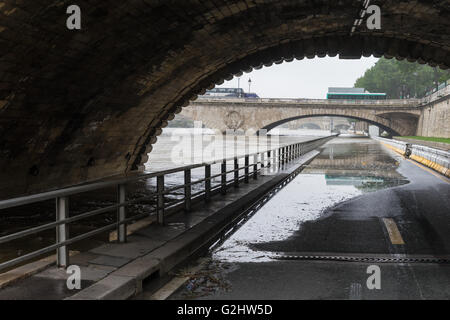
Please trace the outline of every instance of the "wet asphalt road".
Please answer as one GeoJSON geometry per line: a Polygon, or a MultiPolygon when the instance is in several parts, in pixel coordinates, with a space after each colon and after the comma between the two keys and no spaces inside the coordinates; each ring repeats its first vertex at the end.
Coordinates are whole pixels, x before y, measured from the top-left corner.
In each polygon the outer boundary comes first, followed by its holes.
{"type": "Polygon", "coordinates": [[[311,163],[309,167],[262,208],[245,226],[211,254],[210,261],[201,274],[193,276],[189,282],[172,295],[171,299],[413,299],[450,299],[450,264],[424,263],[376,263],[288,260],[275,260],[270,257],[279,254],[309,255],[318,254],[327,254],[339,256],[354,255],[361,257],[387,256],[401,254],[410,257],[433,257],[450,256],[450,183],[438,175],[434,174],[410,161],[401,158],[372,140],[339,138],[327,144],[318,158],[311,163]],[[369,265],[379,265],[381,272],[381,289],[369,290],[366,284],[368,278],[367,269],[369,265]],[[284,223],[290,227],[279,227],[284,223]]]}

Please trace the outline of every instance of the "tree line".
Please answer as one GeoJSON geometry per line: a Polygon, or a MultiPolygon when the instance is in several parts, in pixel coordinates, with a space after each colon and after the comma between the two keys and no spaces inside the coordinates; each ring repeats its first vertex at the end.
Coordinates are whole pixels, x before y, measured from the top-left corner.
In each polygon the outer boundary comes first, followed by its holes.
{"type": "Polygon", "coordinates": [[[386,93],[389,99],[415,98],[413,97],[422,98],[429,92],[438,87],[442,83],[450,80],[450,71],[442,70],[438,67],[434,68],[427,65],[423,65],[416,63],[411,63],[405,60],[401,61],[394,59],[381,58],[374,66],[366,71],[364,75],[356,80],[355,87],[364,88],[373,93],[386,93]]]}

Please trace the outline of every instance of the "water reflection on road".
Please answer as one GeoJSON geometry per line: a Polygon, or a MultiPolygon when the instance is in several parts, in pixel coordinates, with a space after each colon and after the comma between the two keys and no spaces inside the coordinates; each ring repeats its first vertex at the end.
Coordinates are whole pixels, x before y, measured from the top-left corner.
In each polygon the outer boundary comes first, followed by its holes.
{"type": "Polygon", "coordinates": [[[216,250],[212,253],[212,259],[229,262],[257,262],[270,261],[272,253],[252,249],[259,243],[284,240],[301,228],[304,222],[318,219],[324,215],[326,209],[337,204],[366,193],[407,183],[408,181],[396,171],[399,164],[396,158],[387,153],[378,142],[367,138],[356,138],[343,137],[333,140],[322,147],[321,153],[306,169],[279,192],[268,202],[245,224],[216,250]]]}

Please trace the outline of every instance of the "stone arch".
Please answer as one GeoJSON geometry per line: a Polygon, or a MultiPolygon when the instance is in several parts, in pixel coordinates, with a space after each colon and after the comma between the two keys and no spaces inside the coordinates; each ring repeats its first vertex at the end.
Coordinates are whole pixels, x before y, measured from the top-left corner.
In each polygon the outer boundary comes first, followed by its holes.
{"type": "MultiPolygon", "coordinates": [[[[190,101],[196,100],[198,96],[205,93],[205,91],[232,79],[236,76],[276,64],[297,60],[319,58],[327,56],[332,57],[339,55],[343,57],[359,58],[372,56],[390,59],[405,60],[433,66],[438,66],[443,69],[448,69],[450,65],[450,52],[443,48],[437,47],[431,44],[424,44],[420,39],[406,39],[402,37],[396,37],[393,33],[388,36],[381,33],[361,34],[351,36],[347,34],[341,34],[333,36],[316,37],[282,43],[258,51],[252,50],[248,55],[231,62],[219,70],[207,75],[196,84],[189,92],[178,99],[164,117],[170,117],[177,113],[181,112],[182,108],[187,107],[190,101]]],[[[146,159],[142,160],[138,154],[132,168],[136,170],[146,159]]],[[[145,154],[146,150],[142,149],[141,155],[145,154]]],[[[164,125],[165,119],[160,123],[164,125]]],[[[150,137],[155,136],[151,132],[150,137]]]]}
{"type": "Polygon", "coordinates": [[[242,0],[188,1],[100,1],[95,4],[86,0],[78,1],[84,16],[82,30],[75,32],[65,30],[65,12],[60,4],[45,7],[38,1],[21,2],[6,0],[0,10],[7,12],[0,33],[2,59],[0,63],[1,78],[0,95],[0,167],[7,168],[0,176],[0,180],[9,182],[0,186],[0,196],[19,194],[69,185],[136,170],[147,160],[146,155],[167,123],[204,90],[244,72],[296,59],[341,55],[353,58],[370,55],[392,57],[449,68],[450,64],[450,27],[447,21],[448,2],[408,1],[382,1],[383,29],[375,32],[367,30],[363,26],[350,35],[353,22],[360,10],[361,1],[354,0],[314,2],[289,0],[252,2],[242,0]]]}
{"type": "Polygon", "coordinates": [[[370,117],[365,118],[351,115],[347,114],[343,115],[327,113],[319,113],[314,115],[308,114],[310,115],[302,115],[284,119],[273,122],[260,129],[267,130],[267,132],[278,126],[288,122],[297,120],[299,119],[315,117],[331,116],[336,117],[342,117],[354,119],[356,120],[368,122],[368,123],[379,127],[385,131],[392,135],[400,136],[401,134],[391,127],[379,121],[374,120],[369,118],[370,117]]]}

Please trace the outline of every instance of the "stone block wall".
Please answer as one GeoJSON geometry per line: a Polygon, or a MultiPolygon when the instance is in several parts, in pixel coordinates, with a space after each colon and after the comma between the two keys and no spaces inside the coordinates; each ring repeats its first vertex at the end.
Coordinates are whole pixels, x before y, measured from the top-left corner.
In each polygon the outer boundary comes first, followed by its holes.
{"type": "Polygon", "coordinates": [[[446,98],[431,104],[423,108],[422,113],[419,120],[418,125],[417,136],[433,137],[437,137],[450,138],[450,96],[447,96],[446,98]]]}

